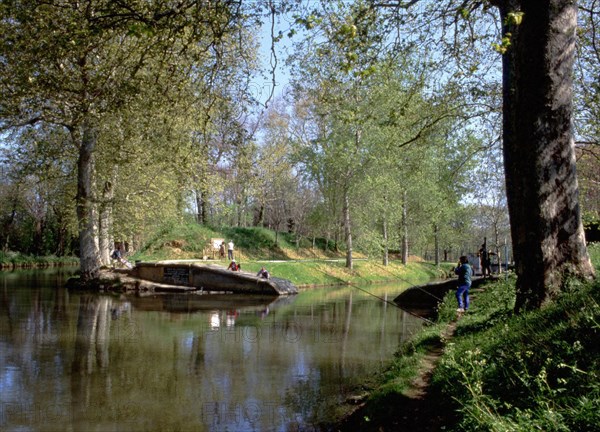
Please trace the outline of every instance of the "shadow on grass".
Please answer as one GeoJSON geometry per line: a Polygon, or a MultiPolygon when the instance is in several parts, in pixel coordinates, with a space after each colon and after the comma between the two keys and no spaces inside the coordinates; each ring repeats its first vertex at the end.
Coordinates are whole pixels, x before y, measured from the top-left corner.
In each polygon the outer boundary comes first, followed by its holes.
{"type": "Polygon", "coordinates": [[[429,385],[424,394],[414,397],[410,397],[403,394],[394,392],[380,395],[371,399],[368,404],[360,406],[340,423],[335,425],[325,425],[324,430],[332,430],[348,432],[365,431],[404,431],[437,432],[441,430],[448,429],[457,422],[457,414],[451,401],[446,400],[437,388],[429,385]]]}

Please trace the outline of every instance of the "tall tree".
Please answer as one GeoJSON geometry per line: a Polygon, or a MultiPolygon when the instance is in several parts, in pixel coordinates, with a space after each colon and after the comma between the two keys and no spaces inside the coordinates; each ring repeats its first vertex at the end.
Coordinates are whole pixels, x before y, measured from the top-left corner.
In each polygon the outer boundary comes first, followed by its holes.
{"type": "MultiPolygon", "coordinates": [[[[369,107],[366,102],[369,96],[369,77],[374,71],[373,61],[377,58],[376,53],[383,37],[376,27],[378,13],[361,0],[351,4],[336,2],[323,5],[322,15],[314,22],[318,23],[314,38],[308,39],[306,44],[298,50],[301,65],[297,72],[295,84],[299,95],[306,94],[316,103],[315,110],[322,118],[320,133],[312,143],[313,160],[322,162],[318,166],[313,164],[312,168],[318,168],[320,174],[328,178],[330,182],[335,183],[341,204],[342,220],[346,250],[346,267],[353,268],[353,191],[375,156],[370,150],[371,142],[365,137],[365,130],[370,119],[369,107]]],[[[304,23],[309,29],[314,23],[308,21],[304,23]]]]}
{"type": "Polygon", "coordinates": [[[572,80],[576,41],[577,9],[575,2],[568,0],[524,1],[509,0],[493,2],[499,7],[503,24],[503,35],[511,41],[503,57],[503,87],[504,91],[503,118],[503,136],[508,206],[510,215],[513,247],[518,276],[516,310],[538,308],[558,293],[570,274],[584,278],[593,277],[594,271],[587,253],[579,206],[572,122],[572,80]]]}
{"type": "Polygon", "coordinates": [[[580,8],[579,19],[580,25],[578,33],[578,51],[575,75],[575,125],[577,145],[577,161],[578,177],[580,188],[582,213],[585,226],[600,226],[600,174],[598,168],[600,164],[600,94],[599,90],[600,62],[600,2],[596,0],[583,0],[579,2],[580,8]]]}
{"type": "MultiPolygon", "coordinates": [[[[373,3],[378,7],[390,8],[392,22],[399,23],[407,16],[400,11],[406,11],[414,17],[423,12],[427,13],[420,22],[438,26],[442,30],[428,34],[445,39],[449,34],[455,48],[465,52],[467,47],[472,51],[468,58],[474,60],[479,52],[477,44],[486,39],[475,30],[478,12],[482,12],[483,19],[489,18],[490,6],[499,8],[502,30],[502,40],[496,47],[503,55],[503,152],[514,256],[518,274],[516,311],[540,307],[558,293],[569,274],[584,278],[594,277],[594,272],[587,253],[579,209],[572,126],[572,88],[573,62],[576,44],[577,12],[576,2],[569,0],[508,0],[468,1],[462,2],[417,0],[408,2],[396,1],[373,3]]],[[[482,62],[474,61],[468,68],[460,67],[460,74],[481,70],[482,62]]]]}
{"type": "MultiPolygon", "coordinates": [[[[154,87],[157,94],[177,88],[193,69],[213,53],[221,53],[219,42],[240,28],[244,14],[237,1],[224,0],[209,3],[186,0],[174,4],[163,0],[129,3],[100,0],[67,3],[52,1],[25,0],[20,2],[3,3],[0,13],[0,55],[3,60],[0,65],[1,76],[0,119],[3,129],[31,127],[46,123],[66,128],[78,152],[77,173],[77,216],[79,224],[81,275],[84,281],[96,277],[101,262],[98,241],[98,224],[96,164],[99,129],[105,115],[135,99],[140,89],[154,87]]],[[[174,102],[166,98],[165,103],[174,102]]]]}

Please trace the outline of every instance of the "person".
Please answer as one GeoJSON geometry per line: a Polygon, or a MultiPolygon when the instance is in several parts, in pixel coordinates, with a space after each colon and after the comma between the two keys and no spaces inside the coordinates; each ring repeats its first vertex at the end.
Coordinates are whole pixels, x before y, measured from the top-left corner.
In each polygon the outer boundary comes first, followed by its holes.
{"type": "Polygon", "coordinates": [[[270,276],[268,271],[266,270],[264,266],[258,271],[257,276],[260,277],[267,279],[269,279],[270,276]]]}
{"type": "Polygon", "coordinates": [[[117,248],[115,248],[111,254],[111,258],[115,260],[120,261],[120,260],[122,256],[121,251],[117,248]]]}
{"type": "Polygon", "coordinates": [[[234,258],[234,253],[233,255],[234,248],[234,244],[232,240],[230,240],[228,244],[228,259],[233,260],[234,258]]]}
{"type": "Polygon", "coordinates": [[[129,269],[133,267],[131,263],[126,259],[123,257],[120,248],[115,248],[111,254],[111,258],[115,260],[125,267],[129,269]]]}
{"type": "Polygon", "coordinates": [[[458,305],[457,312],[461,313],[467,311],[469,307],[469,291],[471,284],[471,278],[473,274],[473,270],[469,264],[467,256],[461,256],[457,266],[454,271],[458,276],[458,286],[456,294],[458,305]]]}
{"type": "Polygon", "coordinates": [[[225,246],[224,241],[220,243],[219,250],[219,255],[221,259],[224,259],[225,257],[225,246]]]}
{"type": "Polygon", "coordinates": [[[485,242],[481,247],[479,251],[480,260],[481,260],[482,275],[485,279],[486,275],[491,278],[491,265],[490,254],[487,249],[485,242]]]}
{"type": "Polygon", "coordinates": [[[229,265],[228,268],[228,270],[237,271],[241,271],[241,266],[237,263],[236,262],[234,258],[229,265]]]}

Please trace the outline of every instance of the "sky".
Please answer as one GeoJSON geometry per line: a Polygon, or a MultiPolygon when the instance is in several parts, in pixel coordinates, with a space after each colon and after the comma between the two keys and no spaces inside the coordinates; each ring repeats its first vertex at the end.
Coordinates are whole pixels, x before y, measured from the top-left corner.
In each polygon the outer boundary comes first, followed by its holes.
{"type": "Polygon", "coordinates": [[[286,50],[291,50],[291,41],[287,34],[290,28],[289,18],[277,16],[274,31],[276,36],[280,30],[284,35],[282,39],[275,44],[276,63],[275,74],[275,79],[276,85],[273,92],[273,80],[271,74],[273,58],[271,51],[271,22],[265,22],[260,29],[260,47],[259,52],[263,68],[266,76],[256,77],[252,87],[252,94],[264,105],[269,99],[272,91],[273,93],[273,98],[285,94],[290,83],[290,70],[285,66],[286,50]]]}

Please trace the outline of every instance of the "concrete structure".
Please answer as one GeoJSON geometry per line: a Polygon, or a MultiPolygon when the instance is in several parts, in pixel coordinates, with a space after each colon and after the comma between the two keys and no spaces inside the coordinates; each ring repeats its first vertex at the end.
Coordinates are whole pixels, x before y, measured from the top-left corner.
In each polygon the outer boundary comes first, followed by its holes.
{"type": "Polygon", "coordinates": [[[273,277],[267,280],[246,272],[233,272],[220,266],[194,263],[170,261],[171,262],[138,262],[134,268],[128,272],[131,277],[161,285],[184,287],[211,292],[221,292],[247,294],[276,295],[288,295],[298,293],[297,287],[287,280],[273,277]]]}

